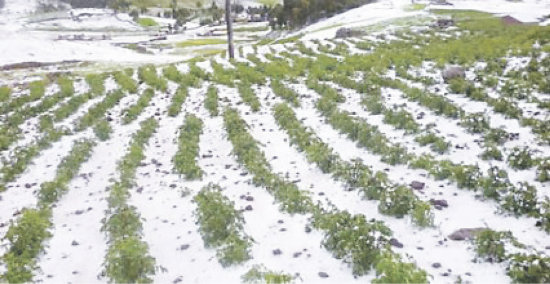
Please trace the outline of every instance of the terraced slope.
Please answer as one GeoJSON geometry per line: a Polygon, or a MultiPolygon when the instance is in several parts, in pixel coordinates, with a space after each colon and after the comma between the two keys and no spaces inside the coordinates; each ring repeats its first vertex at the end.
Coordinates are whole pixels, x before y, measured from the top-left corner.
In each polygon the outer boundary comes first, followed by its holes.
{"type": "Polygon", "coordinates": [[[40,281],[57,283],[124,282],[196,282],[201,283],[270,282],[342,283],[359,282],[549,282],[550,260],[550,131],[550,29],[536,26],[506,26],[486,13],[452,12],[458,26],[444,30],[422,25],[399,29],[384,29],[361,37],[327,41],[300,41],[294,38],[282,43],[240,49],[238,58],[230,62],[223,57],[201,58],[175,66],[144,66],[138,69],[81,77],[71,76],[34,82],[20,88],[0,87],[2,107],[0,190],[0,282],[40,281]],[[451,64],[461,70],[451,79],[447,73],[451,64]]]}

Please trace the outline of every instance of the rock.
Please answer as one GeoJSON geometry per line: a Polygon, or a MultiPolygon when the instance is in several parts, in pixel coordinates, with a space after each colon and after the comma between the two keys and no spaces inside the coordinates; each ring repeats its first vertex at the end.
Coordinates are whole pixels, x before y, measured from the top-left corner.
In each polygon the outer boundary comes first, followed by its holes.
{"type": "Polygon", "coordinates": [[[293,257],[296,258],[300,257],[302,253],[301,252],[297,252],[293,254],[293,257]]]}
{"type": "Polygon", "coordinates": [[[468,240],[472,239],[480,232],[486,229],[484,228],[463,228],[456,231],[449,235],[449,239],[456,241],[460,241],[468,239],[468,240]]]}
{"type": "Polygon", "coordinates": [[[446,207],[444,208],[448,207],[448,204],[446,200],[442,200],[430,199],[430,203],[435,206],[446,207]]]}
{"type": "Polygon", "coordinates": [[[25,188],[29,189],[30,187],[31,189],[32,185],[28,183],[27,183],[23,186],[25,186],[25,188]]]}
{"type": "Polygon", "coordinates": [[[247,201],[254,201],[254,197],[250,196],[246,196],[245,199],[247,201]]]}
{"type": "Polygon", "coordinates": [[[318,273],[319,277],[323,278],[327,278],[330,276],[325,272],[320,272],[318,273]]]}
{"type": "Polygon", "coordinates": [[[432,267],[437,269],[441,267],[441,264],[437,262],[435,263],[434,264],[433,262],[432,267]]]}
{"type": "Polygon", "coordinates": [[[175,284],[179,283],[183,281],[182,277],[181,276],[177,278],[172,282],[175,284]]]}
{"type": "Polygon", "coordinates": [[[71,244],[73,246],[78,246],[79,244],[77,241],[73,240],[71,244]]]}
{"type": "Polygon", "coordinates": [[[190,246],[189,244],[185,244],[181,245],[179,249],[183,251],[183,250],[187,250],[190,246]]]}
{"type": "Polygon", "coordinates": [[[306,225],[305,230],[306,233],[310,233],[312,230],[308,225],[307,227],[306,225]]]}
{"type": "Polygon", "coordinates": [[[84,210],[76,210],[75,213],[76,215],[80,215],[84,213],[84,210]]]}
{"type": "Polygon", "coordinates": [[[452,79],[459,78],[465,78],[465,71],[462,67],[458,66],[449,66],[442,72],[442,76],[445,82],[447,82],[452,79]]]}
{"type": "Polygon", "coordinates": [[[250,205],[247,205],[245,208],[246,211],[252,211],[253,209],[254,208],[250,205]]]}
{"type": "Polygon", "coordinates": [[[272,251],[273,255],[281,255],[282,253],[283,252],[279,249],[276,249],[272,251]]]}
{"type": "Polygon", "coordinates": [[[363,32],[359,30],[355,30],[348,28],[342,28],[338,29],[335,35],[335,38],[342,38],[355,37],[359,36],[363,34],[363,32]]]}
{"type": "Polygon", "coordinates": [[[420,190],[424,189],[425,185],[425,183],[417,181],[412,181],[410,185],[411,187],[412,188],[416,190],[420,190]]]}
{"type": "Polygon", "coordinates": [[[403,244],[396,239],[395,238],[391,238],[389,242],[390,244],[391,245],[398,248],[403,248],[403,244]]]}

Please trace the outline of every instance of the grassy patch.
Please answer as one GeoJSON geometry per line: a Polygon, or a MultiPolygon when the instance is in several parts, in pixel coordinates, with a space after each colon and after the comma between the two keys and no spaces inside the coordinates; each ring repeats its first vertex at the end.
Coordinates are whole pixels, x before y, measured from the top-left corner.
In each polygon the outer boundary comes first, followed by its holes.
{"type": "Polygon", "coordinates": [[[143,27],[155,27],[159,25],[154,19],[150,18],[139,18],[137,21],[138,24],[143,27]]]}
{"type": "Polygon", "coordinates": [[[207,38],[203,39],[195,39],[183,41],[176,44],[176,47],[183,48],[191,47],[195,46],[212,45],[223,44],[227,43],[227,41],[223,39],[207,38]]]}

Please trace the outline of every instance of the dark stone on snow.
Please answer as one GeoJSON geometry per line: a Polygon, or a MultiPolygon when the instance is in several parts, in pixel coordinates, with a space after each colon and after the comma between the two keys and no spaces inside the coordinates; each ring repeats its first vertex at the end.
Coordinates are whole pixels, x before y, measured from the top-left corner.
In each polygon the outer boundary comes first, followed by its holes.
{"type": "Polygon", "coordinates": [[[180,246],[180,250],[183,250],[181,251],[186,250],[191,246],[189,244],[184,244],[180,246]]]}
{"type": "Polygon", "coordinates": [[[432,267],[437,269],[441,267],[441,264],[437,262],[435,263],[434,264],[433,262],[432,267]]]}
{"type": "Polygon", "coordinates": [[[448,207],[448,202],[445,200],[440,200],[430,199],[430,203],[435,206],[446,207],[448,207]]]}
{"type": "Polygon", "coordinates": [[[245,208],[246,211],[252,211],[253,209],[254,208],[250,205],[247,205],[245,208]]]}
{"type": "Polygon", "coordinates": [[[458,66],[449,66],[442,72],[442,76],[445,82],[447,82],[452,79],[459,78],[465,78],[465,71],[462,67],[458,66]]]}
{"type": "Polygon", "coordinates": [[[456,231],[449,235],[449,239],[457,241],[468,240],[472,239],[480,232],[486,229],[484,228],[463,228],[456,231]]]}
{"type": "Polygon", "coordinates": [[[71,244],[73,246],[78,246],[79,244],[77,241],[73,240],[71,244]]]}
{"type": "Polygon", "coordinates": [[[272,251],[273,255],[281,255],[282,253],[283,252],[279,249],[276,249],[272,251]]]}
{"type": "Polygon", "coordinates": [[[330,276],[325,272],[320,272],[318,273],[319,277],[323,278],[327,278],[330,276]]]}
{"type": "Polygon", "coordinates": [[[391,245],[398,248],[403,248],[403,244],[396,239],[395,238],[391,238],[389,242],[390,244],[391,245]]]}
{"type": "Polygon", "coordinates": [[[417,181],[412,181],[410,185],[411,187],[412,188],[416,190],[420,190],[424,189],[425,185],[425,183],[417,181]]]}

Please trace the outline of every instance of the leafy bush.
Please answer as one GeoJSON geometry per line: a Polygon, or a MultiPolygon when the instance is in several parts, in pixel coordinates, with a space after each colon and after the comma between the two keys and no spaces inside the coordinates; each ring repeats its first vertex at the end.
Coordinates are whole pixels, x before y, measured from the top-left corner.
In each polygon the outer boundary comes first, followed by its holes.
{"type": "Polygon", "coordinates": [[[85,115],[80,118],[75,127],[76,131],[81,131],[85,129],[94,125],[98,121],[103,118],[108,109],[113,107],[121,100],[124,94],[121,90],[116,90],[108,94],[102,101],[91,107],[85,115]]]}
{"type": "Polygon", "coordinates": [[[243,226],[244,220],[241,213],[234,208],[234,203],[221,194],[221,188],[213,184],[209,184],[200,191],[193,199],[197,204],[196,214],[199,225],[199,230],[206,247],[211,247],[218,248],[218,259],[223,266],[228,266],[241,263],[250,259],[250,241],[243,231],[243,226]]]}
{"type": "Polygon", "coordinates": [[[414,208],[416,197],[410,189],[405,186],[398,186],[382,193],[382,197],[378,207],[379,211],[385,214],[395,216],[399,218],[402,218],[410,212],[414,208]]]}
{"type": "Polygon", "coordinates": [[[294,278],[290,274],[286,274],[282,272],[275,272],[267,270],[264,266],[258,265],[254,265],[248,272],[241,277],[241,280],[245,283],[270,283],[277,284],[290,283],[294,278]]]}
{"type": "Polygon", "coordinates": [[[12,283],[20,283],[32,281],[33,276],[33,271],[37,268],[36,261],[36,257],[43,249],[43,242],[47,239],[51,237],[51,233],[47,230],[52,226],[50,219],[51,211],[47,209],[42,210],[30,209],[25,209],[22,214],[16,225],[12,223],[3,239],[8,241],[9,245],[9,249],[2,258],[6,265],[7,270],[0,278],[0,280],[12,283]]]}
{"type": "Polygon", "coordinates": [[[57,79],[57,83],[60,89],[60,92],[62,97],[68,97],[73,95],[74,93],[74,85],[72,80],[66,77],[60,77],[57,79]]]}
{"type": "Polygon", "coordinates": [[[119,86],[122,89],[129,92],[130,93],[137,93],[138,89],[138,86],[136,82],[130,77],[132,75],[128,75],[125,73],[119,71],[113,73],[113,76],[116,82],[119,86]]]}
{"type": "Polygon", "coordinates": [[[57,123],[58,122],[68,117],[75,112],[85,103],[89,101],[92,97],[92,93],[86,93],[84,94],[71,97],[67,103],[63,104],[57,108],[54,112],[54,119],[57,123]]]}
{"type": "Polygon", "coordinates": [[[295,107],[298,107],[300,104],[299,100],[299,96],[295,91],[290,88],[286,87],[280,80],[273,79],[272,81],[271,79],[271,87],[274,93],[278,96],[282,98],[289,103],[295,107]]]}
{"type": "Polygon", "coordinates": [[[218,88],[212,85],[208,88],[206,96],[204,100],[205,107],[209,112],[211,116],[216,116],[219,114],[218,107],[218,88]]]}
{"type": "Polygon", "coordinates": [[[93,130],[96,136],[99,140],[104,141],[108,140],[109,139],[112,132],[112,129],[110,125],[107,121],[103,119],[98,122],[97,123],[94,127],[93,130]]]}
{"type": "Polygon", "coordinates": [[[398,129],[403,129],[410,133],[415,133],[419,131],[419,127],[410,113],[403,109],[396,111],[387,108],[384,112],[384,122],[390,124],[394,126],[398,129]]]}
{"type": "Polygon", "coordinates": [[[354,276],[366,275],[377,264],[388,245],[389,238],[392,231],[379,221],[372,220],[368,221],[364,215],[352,215],[346,211],[336,212],[324,212],[320,211],[315,213],[313,217],[313,226],[318,229],[325,231],[325,236],[322,245],[336,257],[351,265],[354,276]]]}
{"type": "Polygon", "coordinates": [[[180,130],[180,135],[178,141],[178,150],[173,159],[174,166],[177,172],[184,175],[186,179],[190,180],[201,179],[203,172],[196,163],[196,159],[199,153],[199,140],[203,125],[202,121],[194,115],[190,114],[186,116],[184,125],[180,130]]]}
{"type": "Polygon", "coordinates": [[[518,148],[520,147],[514,147],[508,157],[507,161],[510,166],[515,169],[523,170],[528,169],[534,166],[534,161],[531,156],[532,156],[532,152],[530,151],[528,147],[518,148]]]}
{"type": "Polygon", "coordinates": [[[149,104],[155,94],[154,90],[150,88],[147,88],[143,93],[135,104],[126,109],[122,111],[123,117],[123,124],[127,124],[133,121],[138,118],[138,117],[149,104]]]}
{"type": "Polygon", "coordinates": [[[533,254],[529,255],[517,254],[512,256],[511,261],[509,265],[507,274],[511,278],[513,282],[522,283],[545,283],[550,282],[550,257],[543,257],[533,254]]]}
{"type": "Polygon", "coordinates": [[[104,82],[106,78],[106,76],[102,74],[90,74],[86,75],[85,80],[89,86],[90,88],[90,92],[94,95],[99,95],[104,93],[105,89],[104,82]]]}
{"type": "Polygon", "coordinates": [[[540,214],[537,208],[537,192],[536,188],[524,182],[521,183],[519,183],[517,187],[510,187],[508,192],[502,198],[502,203],[501,205],[503,209],[509,211],[517,216],[521,215],[536,216],[540,214]]]}
{"type": "Polygon", "coordinates": [[[450,145],[451,144],[447,142],[443,139],[445,138],[440,137],[435,134],[430,132],[426,134],[415,137],[415,141],[419,143],[421,146],[430,145],[430,149],[435,152],[441,154],[447,152],[450,145]]]}
{"type": "Polygon", "coordinates": [[[11,95],[12,91],[8,86],[1,86],[0,89],[0,102],[4,102],[9,100],[11,95]]]}
{"type": "Polygon", "coordinates": [[[168,109],[168,115],[172,117],[174,117],[178,115],[181,111],[182,106],[188,96],[188,88],[182,85],[178,88],[176,92],[172,98],[172,101],[168,109]]]}
{"type": "Polygon", "coordinates": [[[157,71],[155,66],[151,65],[148,65],[138,68],[138,77],[140,80],[145,82],[150,86],[155,89],[159,91],[165,92],[167,89],[167,81],[163,78],[158,76],[157,71]]]}
{"type": "Polygon", "coordinates": [[[473,241],[476,252],[478,256],[490,262],[501,262],[507,259],[505,246],[510,242],[515,241],[515,240],[510,232],[499,232],[488,229],[482,231],[478,233],[473,241]]]}
{"type": "Polygon", "coordinates": [[[486,130],[490,128],[489,122],[489,118],[487,117],[482,113],[471,113],[473,114],[466,115],[461,118],[461,125],[466,128],[469,132],[474,133],[482,133],[486,131],[486,130]]]}
{"type": "Polygon", "coordinates": [[[135,236],[130,236],[128,237],[114,241],[109,247],[105,261],[105,273],[109,276],[110,280],[116,283],[150,283],[153,281],[149,276],[155,274],[155,259],[148,255],[148,245],[135,236]]]}
{"type": "Polygon", "coordinates": [[[501,152],[496,145],[492,144],[489,144],[485,145],[485,148],[482,154],[481,153],[481,158],[484,160],[493,160],[502,161],[503,157],[501,152]]]}
{"type": "Polygon", "coordinates": [[[546,159],[541,160],[538,164],[536,172],[536,180],[540,182],[546,182],[550,181],[550,159],[546,158],[546,159]]]}
{"type": "Polygon", "coordinates": [[[406,263],[401,261],[399,256],[395,254],[385,253],[380,259],[376,266],[376,274],[378,278],[371,281],[374,283],[428,283],[428,275],[425,271],[418,268],[415,264],[411,263],[406,263]]]}
{"type": "Polygon", "coordinates": [[[238,90],[241,98],[246,104],[250,106],[252,111],[255,112],[259,111],[261,104],[259,101],[250,84],[246,82],[242,82],[238,84],[238,90]]]}

